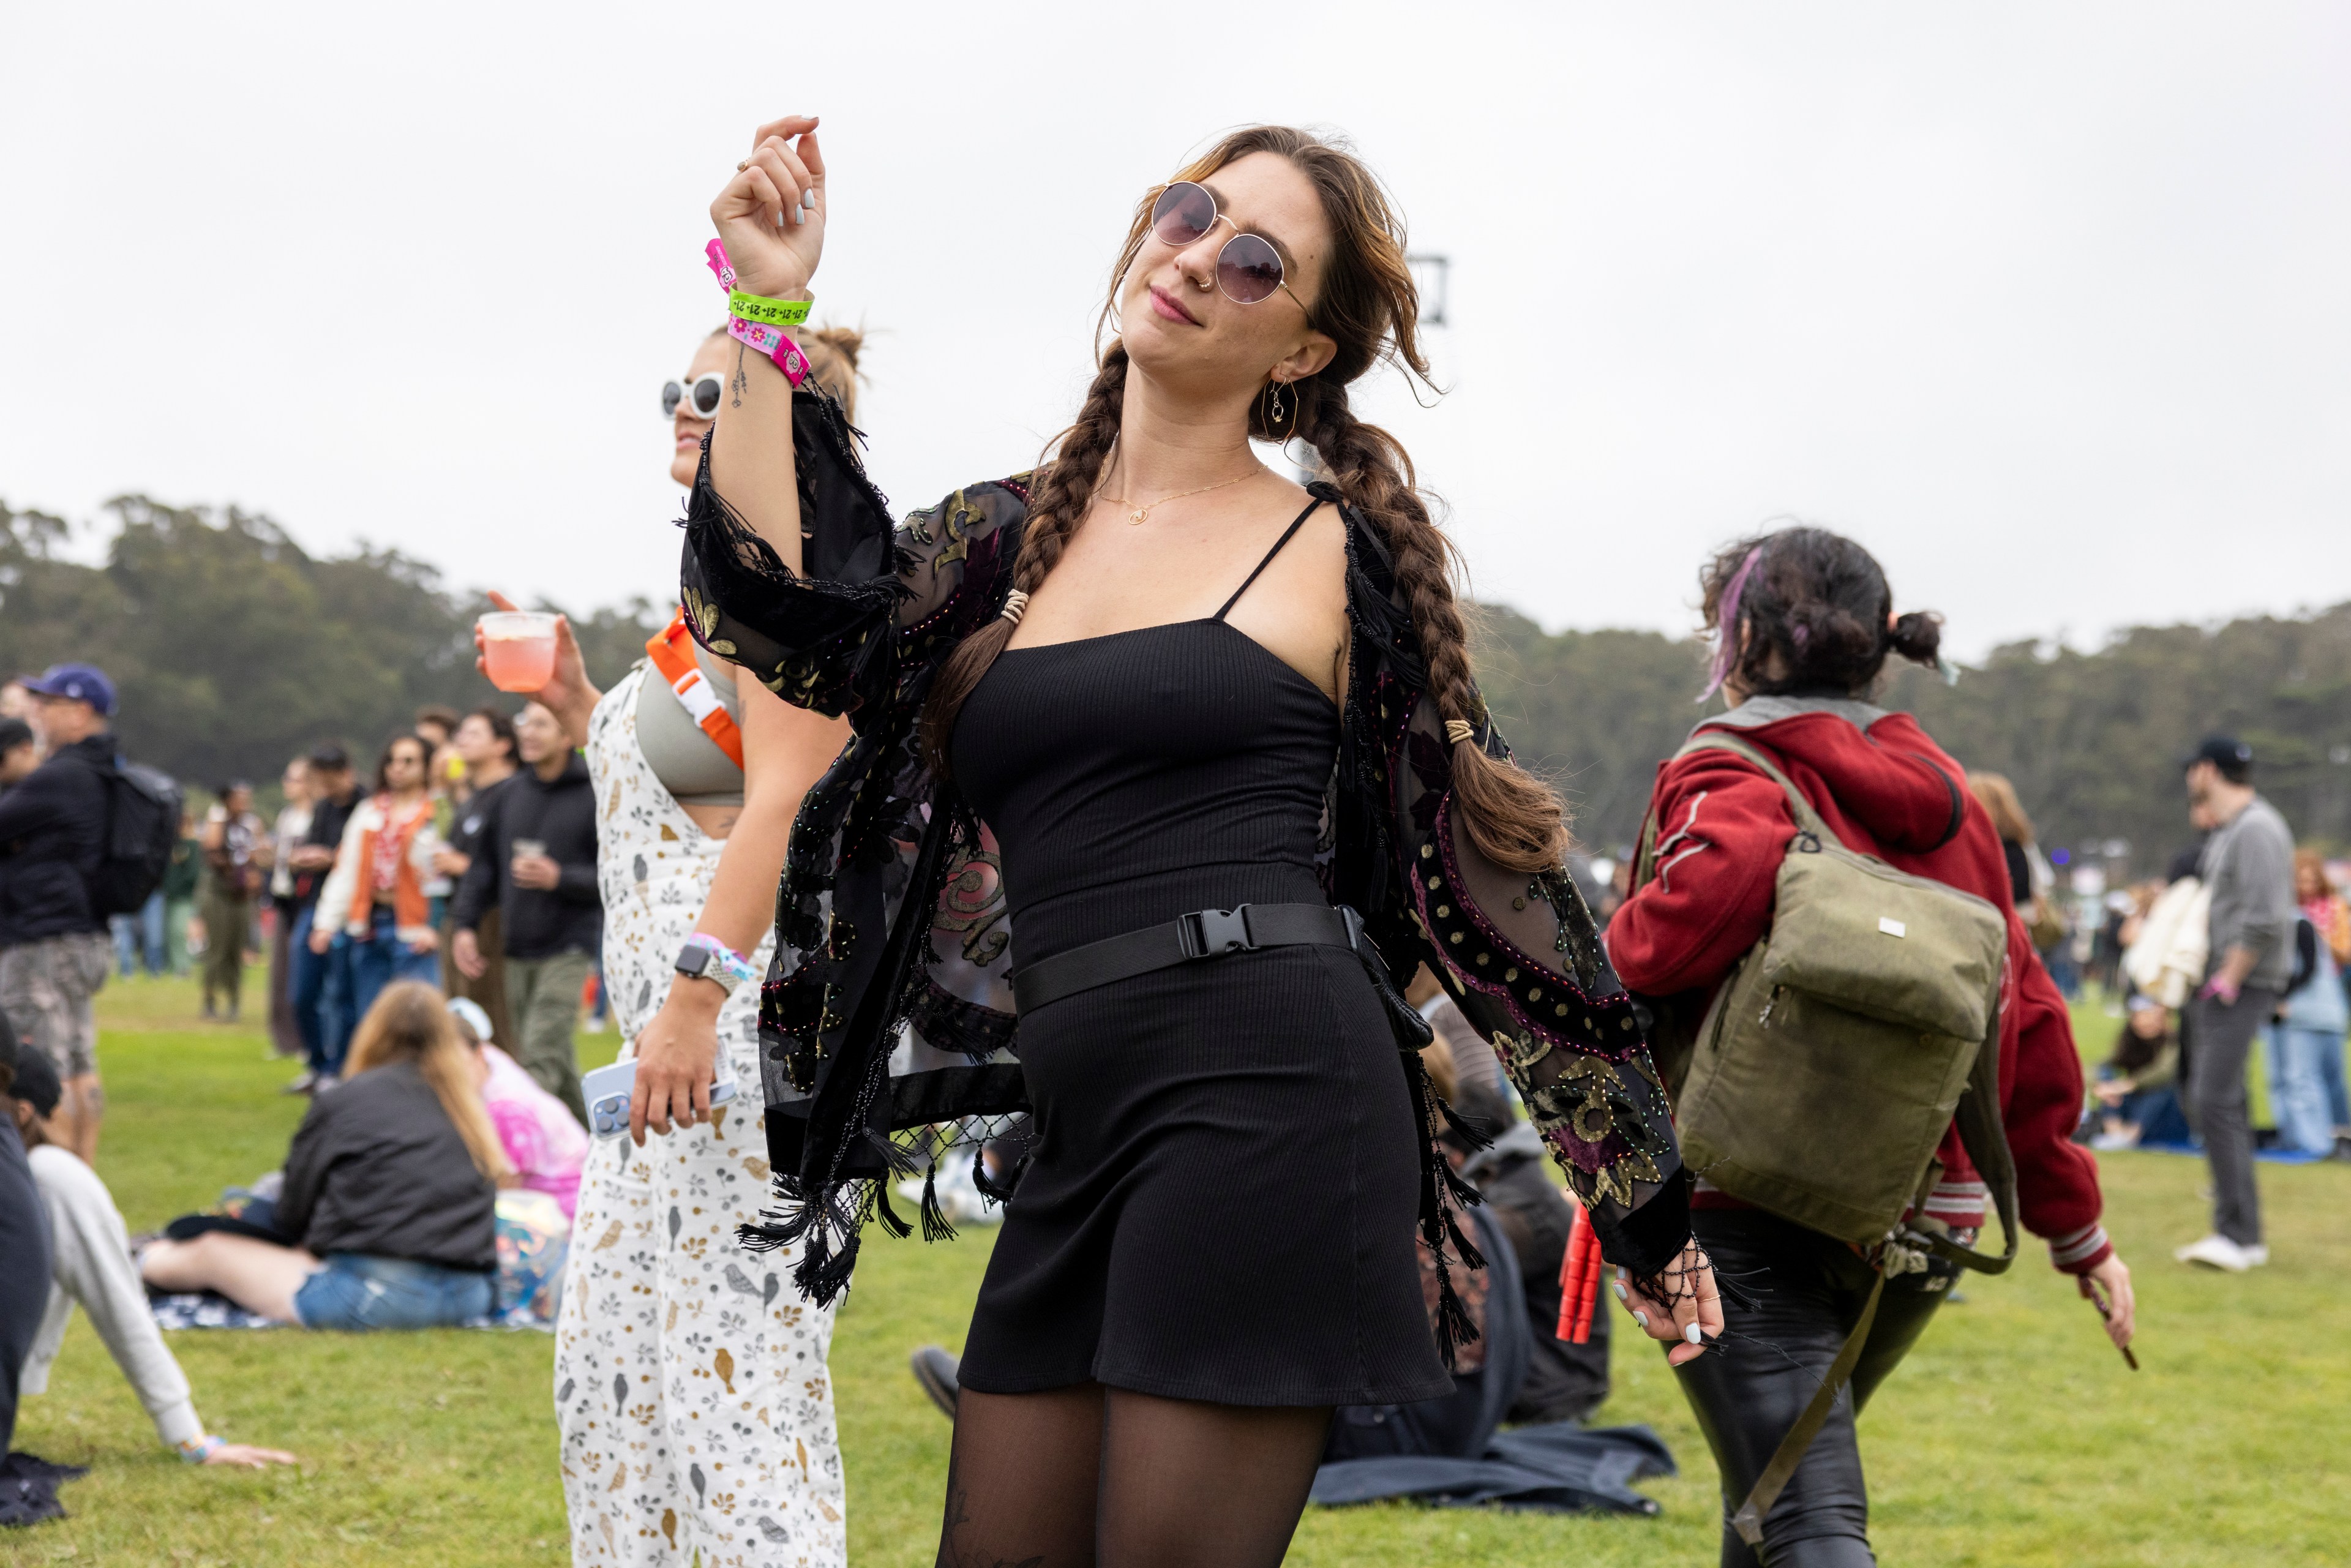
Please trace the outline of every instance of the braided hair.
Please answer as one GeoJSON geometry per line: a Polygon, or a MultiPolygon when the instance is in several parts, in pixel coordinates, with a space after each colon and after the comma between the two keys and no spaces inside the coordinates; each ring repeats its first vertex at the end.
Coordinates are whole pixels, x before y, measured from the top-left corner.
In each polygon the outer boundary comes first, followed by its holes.
{"type": "MultiPolygon", "coordinates": [[[[1284,419],[1272,420],[1269,398],[1256,399],[1248,420],[1251,437],[1271,443],[1302,438],[1313,447],[1340,494],[1385,540],[1427,671],[1427,689],[1441,719],[1467,725],[1470,737],[1451,742],[1452,781],[1460,819],[1478,851],[1507,870],[1532,873],[1558,868],[1569,845],[1565,816],[1558,796],[1531,774],[1485,749],[1486,715],[1473,684],[1466,626],[1453,582],[1454,550],[1418,493],[1413,465],[1395,437],[1356,418],[1349,404],[1347,386],[1382,360],[1426,382],[1429,367],[1416,340],[1417,290],[1405,256],[1404,222],[1373,172],[1343,144],[1288,127],[1257,126],[1229,134],[1176,177],[1197,183],[1251,152],[1268,152],[1290,161],[1315,187],[1332,238],[1311,325],[1334,340],[1335,353],[1320,373],[1286,384],[1284,419]]],[[[1123,345],[1111,341],[1075,423],[1061,435],[1031,493],[1025,531],[1012,570],[1012,590],[1031,594],[1042,584],[1088,511],[1118,434],[1128,362],[1123,345]]],[[[933,768],[945,777],[954,727],[963,703],[1008,642],[1015,623],[999,618],[967,637],[941,669],[923,719],[923,743],[933,768]]],[[[1146,241],[1154,191],[1138,204],[1101,319],[1112,319],[1117,289],[1146,241]]]]}

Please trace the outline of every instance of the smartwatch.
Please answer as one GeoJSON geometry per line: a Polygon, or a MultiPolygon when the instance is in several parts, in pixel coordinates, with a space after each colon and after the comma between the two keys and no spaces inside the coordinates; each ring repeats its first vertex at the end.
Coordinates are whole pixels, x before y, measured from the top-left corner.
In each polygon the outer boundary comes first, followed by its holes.
{"type": "Polygon", "coordinates": [[[687,939],[674,961],[675,971],[685,976],[711,980],[731,994],[738,984],[757,977],[757,972],[750,960],[714,937],[697,931],[687,939]]]}

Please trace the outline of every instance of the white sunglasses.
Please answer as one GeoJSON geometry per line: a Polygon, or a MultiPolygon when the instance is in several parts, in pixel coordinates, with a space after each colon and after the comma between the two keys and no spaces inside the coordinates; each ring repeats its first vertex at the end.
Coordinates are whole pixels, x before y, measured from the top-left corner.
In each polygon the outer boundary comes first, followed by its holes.
{"type": "Polygon", "coordinates": [[[682,404],[690,404],[689,411],[694,418],[713,419],[719,406],[724,389],[724,379],[716,373],[706,373],[691,381],[673,380],[664,383],[662,394],[662,405],[664,417],[674,417],[682,404]]]}

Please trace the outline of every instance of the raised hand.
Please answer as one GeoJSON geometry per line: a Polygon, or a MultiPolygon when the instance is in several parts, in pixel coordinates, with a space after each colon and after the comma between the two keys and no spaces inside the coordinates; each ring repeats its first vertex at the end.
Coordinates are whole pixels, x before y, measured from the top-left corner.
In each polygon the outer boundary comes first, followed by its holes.
{"type": "Polygon", "coordinates": [[[815,134],[817,118],[789,115],[758,129],[751,152],[711,204],[710,214],[737,277],[737,288],[774,298],[805,298],[820,256],[829,199],[825,188],[825,169],[815,134]]]}
{"type": "MultiPolygon", "coordinates": [[[[589,720],[602,694],[589,680],[580,651],[567,616],[558,616],[556,658],[549,684],[528,696],[549,709],[564,727],[568,743],[575,747],[587,744],[589,720]]],[[[484,634],[477,624],[474,631],[477,670],[487,675],[484,634]]],[[[492,590],[487,596],[496,610],[510,612],[520,608],[502,593],[492,590]]]]}

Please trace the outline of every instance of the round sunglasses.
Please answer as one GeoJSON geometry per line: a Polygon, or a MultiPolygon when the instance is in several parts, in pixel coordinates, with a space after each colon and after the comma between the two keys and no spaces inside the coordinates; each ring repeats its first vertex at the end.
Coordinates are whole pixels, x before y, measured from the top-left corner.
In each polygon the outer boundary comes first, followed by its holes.
{"type": "MultiPolygon", "coordinates": [[[[1234,235],[1217,254],[1217,276],[1219,291],[1238,304],[1256,304],[1270,298],[1277,289],[1289,294],[1303,312],[1307,309],[1285,281],[1282,257],[1266,238],[1239,229],[1236,224],[1234,235]]],[[[1194,182],[1177,181],[1165,187],[1153,204],[1150,221],[1152,232],[1162,242],[1176,249],[1187,248],[1207,235],[1219,221],[1232,224],[1218,209],[1214,194],[1194,182]]]]}
{"type": "Polygon", "coordinates": [[[705,419],[715,418],[724,390],[724,379],[714,372],[688,381],[673,380],[664,383],[662,393],[662,406],[664,417],[674,417],[682,404],[688,404],[692,417],[705,419]]]}

